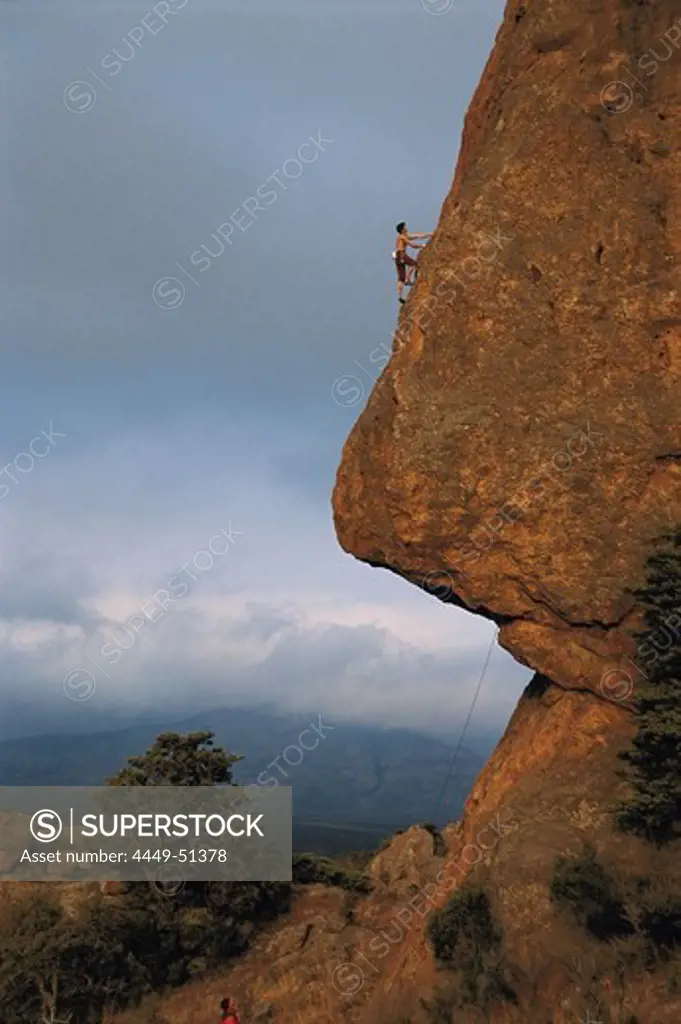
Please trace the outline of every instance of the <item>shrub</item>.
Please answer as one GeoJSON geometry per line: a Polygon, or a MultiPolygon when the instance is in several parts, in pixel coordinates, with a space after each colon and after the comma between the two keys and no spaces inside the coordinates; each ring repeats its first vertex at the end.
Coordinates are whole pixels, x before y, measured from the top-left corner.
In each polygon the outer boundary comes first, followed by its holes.
{"type": "Polygon", "coordinates": [[[628,778],[632,791],[628,800],[616,810],[615,819],[621,829],[635,833],[658,845],[681,838],[681,631],[681,616],[681,527],[664,539],[665,545],[647,560],[647,584],[634,592],[644,609],[644,629],[635,635],[638,642],[637,657],[644,680],[638,683],[635,704],[638,717],[638,729],[630,747],[619,756],[628,764],[628,778]]]}
{"type": "Polygon", "coordinates": [[[502,935],[495,927],[488,897],[483,889],[472,886],[462,886],[442,909],[432,914],[428,926],[428,935],[438,962],[444,965],[450,965],[462,959],[479,958],[481,954],[501,946],[502,935]]]}
{"type": "Polygon", "coordinates": [[[604,940],[633,934],[634,929],[612,879],[595,857],[592,850],[577,857],[560,857],[556,859],[550,890],[552,899],[571,913],[578,923],[598,939],[604,940]]]}
{"type": "Polygon", "coordinates": [[[671,896],[665,900],[652,900],[642,907],[639,917],[639,927],[657,954],[665,958],[676,948],[681,946],[681,899],[671,896]]]}
{"type": "Polygon", "coordinates": [[[482,1005],[499,998],[515,1001],[515,993],[503,978],[500,955],[503,943],[503,934],[495,923],[487,893],[479,887],[464,884],[442,909],[433,913],[428,924],[428,936],[439,965],[460,972],[462,1002],[482,1005]]]}

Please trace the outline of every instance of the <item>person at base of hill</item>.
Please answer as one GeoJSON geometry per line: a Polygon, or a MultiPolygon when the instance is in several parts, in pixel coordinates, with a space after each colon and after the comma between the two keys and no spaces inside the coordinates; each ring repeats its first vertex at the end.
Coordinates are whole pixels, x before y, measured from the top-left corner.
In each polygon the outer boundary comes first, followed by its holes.
{"type": "Polygon", "coordinates": [[[240,1018],[237,1007],[233,1000],[227,998],[223,998],[220,1003],[221,1013],[221,1020],[222,1024],[240,1024],[240,1018]]]}
{"type": "Polygon", "coordinates": [[[397,237],[393,258],[396,266],[398,279],[398,299],[403,305],[405,301],[402,295],[404,287],[413,284],[418,266],[417,260],[407,253],[407,248],[418,249],[424,249],[426,242],[420,243],[416,242],[417,239],[431,239],[431,233],[409,233],[405,221],[396,225],[397,237]]]}

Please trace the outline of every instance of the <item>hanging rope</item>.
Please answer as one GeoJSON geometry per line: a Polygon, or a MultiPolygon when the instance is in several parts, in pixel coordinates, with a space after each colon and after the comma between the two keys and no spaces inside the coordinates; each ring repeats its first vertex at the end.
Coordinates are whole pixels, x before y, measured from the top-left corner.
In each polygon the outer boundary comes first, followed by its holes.
{"type": "Polygon", "coordinates": [[[433,810],[431,814],[431,820],[434,822],[442,800],[456,763],[457,758],[471,720],[491,658],[492,653],[497,637],[496,631],[492,637],[478,682],[474,693],[472,702],[461,734],[453,755],[449,768],[433,810]]]}

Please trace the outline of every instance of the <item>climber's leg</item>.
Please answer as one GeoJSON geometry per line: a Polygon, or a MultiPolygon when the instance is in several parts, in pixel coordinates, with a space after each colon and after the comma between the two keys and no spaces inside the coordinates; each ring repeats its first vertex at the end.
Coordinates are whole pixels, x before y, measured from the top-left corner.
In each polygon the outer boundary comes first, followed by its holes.
{"type": "Polygon", "coordinates": [[[418,265],[416,259],[405,253],[404,257],[406,269],[406,278],[405,285],[410,286],[414,283],[418,265]]]}
{"type": "Polygon", "coordinates": [[[406,282],[406,270],[405,257],[402,255],[395,259],[395,263],[397,272],[397,277],[398,281],[397,284],[398,298],[401,303],[404,303],[403,294],[403,289],[406,282]]]}

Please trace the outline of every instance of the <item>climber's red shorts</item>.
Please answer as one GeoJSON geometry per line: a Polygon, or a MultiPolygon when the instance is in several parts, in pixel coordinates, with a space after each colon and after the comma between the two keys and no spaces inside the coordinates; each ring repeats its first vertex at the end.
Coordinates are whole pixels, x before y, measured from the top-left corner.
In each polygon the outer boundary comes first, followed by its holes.
{"type": "Polygon", "coordinates": [[[406,253],[398,253],[395,259],[395,263],[397,270],[398,280],[403,283],[406,281],[406,270],[407,266],[417,267],[417,263],[416,260],[406,253]]]}

